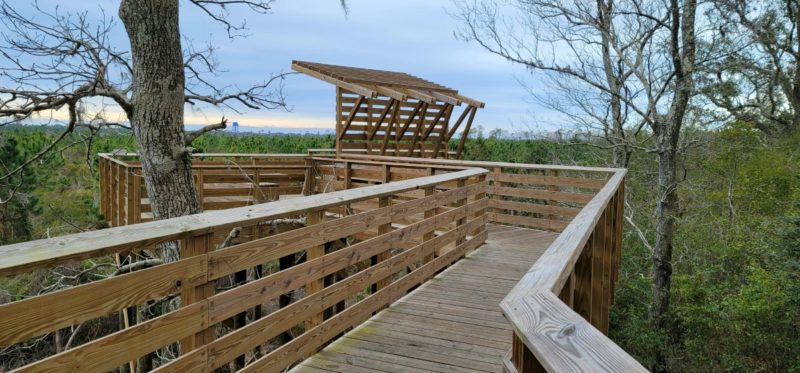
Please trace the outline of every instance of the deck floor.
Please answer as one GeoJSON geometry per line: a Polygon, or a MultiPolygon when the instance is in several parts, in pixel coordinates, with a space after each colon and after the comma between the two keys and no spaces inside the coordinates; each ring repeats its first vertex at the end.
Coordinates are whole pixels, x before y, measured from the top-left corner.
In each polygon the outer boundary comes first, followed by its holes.
{"type": "Polygon", "coordinates": [[[485,372],[502,372],[501,359],[511,347],[512,331],[497,305],[556,237],[557,233],[490,224],[487,242],[460,261],[332,343],[324,349],[295,367],[292,372],[485,372]]]}

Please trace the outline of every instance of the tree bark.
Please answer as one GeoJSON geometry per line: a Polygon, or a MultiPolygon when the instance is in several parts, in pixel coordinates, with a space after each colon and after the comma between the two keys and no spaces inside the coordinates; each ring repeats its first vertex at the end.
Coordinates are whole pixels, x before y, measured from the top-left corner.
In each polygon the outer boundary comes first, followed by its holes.
{"type": "MultiPolygon", "coordinates": [[[[201,207],[198,202],[191,167],[190,149],[186,148],[183,127],[184,86],[185,82],[184,65],[179,28],[179,5],[177,0],[122,0],[118,14],[124,24],[131,43],[133,74],[132,107],[129,117],[137,141],[148,196],[155,220],[171,218],[200,212],[201,207]]],[[[178,260],[180,255],[176,244],[162,246],[162,256],[166,262],[178,260]]]]}
{"type": "MultiPolygon", "coordinates": [[[[654,327],[666,331],[670,301],[673,243],[676,217],[679,205],[677,188],[678,184],[676,169],[680,135],[690,100],[694,93],[695,35],[696,0],[685,0],[682,5],[680,0],[672,0],[670,9],[671,21],[671,55],[675,76],[675,93],[667,115],[658,119],[653,127],[658,155],[659,164],[656,213],[655,220],[656,239],[653,248],[653,299],[651,309],[651,322],[654,327]]],[[[664,350],[657,352],[657,366],[652,370],[661,372],[667,369],[664,350]]]]}

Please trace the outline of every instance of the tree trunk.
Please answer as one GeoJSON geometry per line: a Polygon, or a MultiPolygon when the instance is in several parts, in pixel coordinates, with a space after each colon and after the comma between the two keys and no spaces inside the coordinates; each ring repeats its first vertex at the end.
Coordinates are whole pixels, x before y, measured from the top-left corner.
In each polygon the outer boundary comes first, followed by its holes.
{"type": "MultiPolygon", "coordinates": [[[[184,66],[179,29],[179,5],[177,0],[122,0],[119,15],[124,24],[131,43],[133,74],[132,103],[133,109],[129,117],[138,145],[147,192],[154,219],[158,220],[197,213],[202,209],[198,202],[191,167],[190,151],[185,145],[185,137],[183,128],[184,84],[184,66]]],[[[162,246],[162,255],[165,261],[174,261],[180,258],[176,244],[162,246]]]]}
{"type": "MultiPolygon", "coordinates": [[[[666,325],[666,315],[669,309],[671,283],[673,242],[675,219],[678,206],[678,201],[676,175],[676,153],[675,148],[668,145],[660,150],[658,157],[659,161],[657,195],[658,199],[655,214],[655,225],[656,239],[654,244],[652,257],[653,263],[653,301],[651,311],[651,317],[653,325],[663,329],[666,325]]],[[[670,143],[669,134],[657,134],[659,143],[663,142],[670,143]]]]}

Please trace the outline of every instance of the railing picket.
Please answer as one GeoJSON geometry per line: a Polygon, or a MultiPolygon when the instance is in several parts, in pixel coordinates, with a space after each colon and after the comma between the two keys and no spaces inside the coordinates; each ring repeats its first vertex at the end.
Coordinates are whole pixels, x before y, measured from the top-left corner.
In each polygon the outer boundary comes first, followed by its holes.
{"type": "MultiPolygon", "coordinates": [[[[306,225],[311,226],[319,224],[324,221],[324,210],[308,211],[306,218],[306,225]]],[[[311,247],[306,250],[306,261],[311,261],[315,259],[320,258],[325,255],[325,244],[311,247]]],[[[305,289],[305,296],[315,293],[323,289],[324,285],[324,281],[322,277],[318,279],[307,283],[305,289]]],[[[305,322],[305,329],[308,330],[322,323],[324,313],[320,312],[305,322]]]]}
{"type": "MultiPolygon", "coordinates": [[[[208,281],[207,269],[206,265],[205,277],[205,281],[198,285],[186,284],[176,284],[180,287],[181,305],[182,308],[186,307],[195,303],[201,302],[214,295],[215,289],[215,281],[208,281]]],[[[213,233],[209,233],[189,237],[180,241],[180,254],[182,259],[190,258],[196,256],[204,255],[213,250],[213,233]]],[[[182,355],[209,343],[214,339],[214,327],[208,327],[194,335],[183,339],[180,344],[182,355]]],[[[204,311],[206,315],[204,319],[208,320],[208,307],[204,307],[204,311]]]]}

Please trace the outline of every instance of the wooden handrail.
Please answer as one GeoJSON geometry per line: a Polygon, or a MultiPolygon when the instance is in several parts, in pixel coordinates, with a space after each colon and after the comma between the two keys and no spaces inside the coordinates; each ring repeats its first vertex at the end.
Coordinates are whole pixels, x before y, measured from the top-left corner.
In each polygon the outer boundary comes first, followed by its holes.
{"type": "MultiPolygon", "coordinates": [[[[515,337],[524,344],[524,349],[511,352],[513,364],[506,364],[506,371],[512,366],[519,372],[527,373],[542,369],[552,372],[575,371],[601,371],[647,372],[641,364],[612,341],[583,315],[577,313],[558,296],[565,293],[569,303],[573,302],[575,288],[565,289],[565,285],[573,279],[575,267],[596,228],[607,210],[619,207],[611,205],[612,198],[622,196],[621,189],[624,185],[625,169],[616,170],[604,187],[592,198],[502,301],[500,307],[514,329],[515,337]]],[[[614,281],[612,274],[601,271],[589,281],[614,281]]],[[[590,284],[588,291],[596,292],[597,287],[613,290],[613,284],[594,284],[590,284]]],[[[609,252],[601,253],[606,261],[611,260],[609,252]]],[[[592,318],[607,323],[608,315],[604,319],[592,318]]],[[[610,241],[614,232],[606,232],[610,241]]],[[[604,299],[606,308],[610,306],[608,299],[604,299]]],[[[605,251],[613,250],[600,244],[605,251]]],[[[603,293],[604,298],[613,294],[603,293]]],[[[617,198],[616,203],[623,203],[617,198]]]]}
{"type": "Polygon", "coordinates": [[[180,357],[157,369],[164,371],[209,371],[231,363],[241,367],[238,358],[305,322],[305,328],[275,350],[264,353],[244,370],[281,371],[396,300],[481,245],[487,237],[486,170],[477,168],[256,205],[0,247],[0,275],[11,275],[82,258],[95,257],[121,250],[138,251],[164,241],[179,241],[180,260],[0,305],[0,348],[118,312],[180,294],[180,305],[111,333],[26,365],[22,370],[61,371],[68,370],[107,371],[124,364],[132,366],[137,358],[180,340],[180,357]],[[225,247],[216,247],[213,238],[225,228],[271,222],[284,217],[306,217],[304,227],[251,237],[225,247]],[[236,316],[301,289],[303,296],[247,323],[235,325],[236,316]],[[279,268],[228,288],[216,288],[218,278],[280,261],[279,268]],[[287,255],[305,260],[284,267],[282,260],[287,255]],[[231,320],[234,330],[221,336],[218,331],[228,328],[231,320]],[[334,281],[329,277],[347,270],[347,275],[334,281]],[[361,211],[349,210],[349,204],[361,203],[361,211]],[[424,193],[417,198],[409,198],[409,193],[418,190],[424,193]],[[332,248],[327,245],[347,241],[342,247],[332,248]],[[375,207],[365,207],[376,200],[382,201],[375,207]],[[373,290],[365,295],[364,288],[373,290]]]}
{"type": "Polygon", "coordinates": [[[394,182],[385,184],[310,196],[297,199],[281,200],[269,203],[222,210],[139,224],[112,228],[52,238],[14,244],[0,247],[0,276],[9,276],[55,265],[70,261],[85,259],[141,247],[150,247],[160,243],[209,232],[213,229],[227,229],[256,222],[261,220],[281,218],[299,212],[314,209],[321,209],[349,202],[355,202],[422,188],[461,178],[487,174],[486,170],[476,168],[450,173],[394,182]]]}

